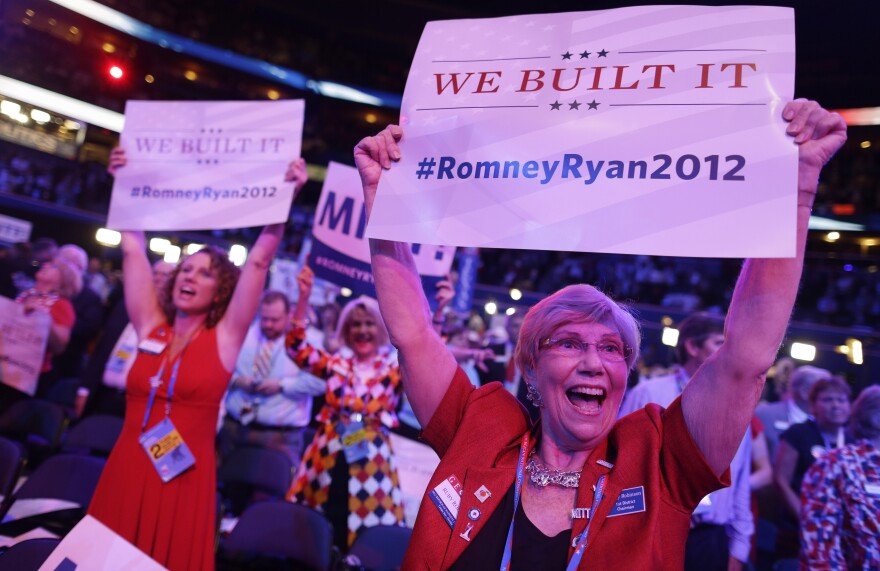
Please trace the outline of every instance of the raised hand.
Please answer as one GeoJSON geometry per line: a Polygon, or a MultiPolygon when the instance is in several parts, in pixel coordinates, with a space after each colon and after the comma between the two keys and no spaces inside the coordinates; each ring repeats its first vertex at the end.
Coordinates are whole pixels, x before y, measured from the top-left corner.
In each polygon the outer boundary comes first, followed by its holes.
{"type": "Polygon", "coordinates": [[[393,161],[397,161],[402,157],[398,144],[403,135],[403,129],[396,125],[389,125],[375,136],[363,138],[356,146],[354,150],[354,159],[362,181],[367,217],[371,212],[372,206],[382,169],[389,169],[393,161]]]}
{"type": "Polygon", "coordinates": [[[285,182],[294,182],[294,201],[308,179],[308,174],[305,161],[301,158],[297,158],[289,163],[285,176],[285,182]]]}
{"type": "Polygon", "coordinates": [[[116,147],[111,150],[107,171],[110,175],[115,177],[118,170],[127,164],[127,156],[123,147],[116,147]]]}
{"type": "Polygon", "coordinates": [[[827,111],[814,101],[799,99],[788,103],[783,110],[783,119],[789,122],[786,133],[794,138],[794,142],[799,146],[798,188],[801,192],[813,196],[800,196],[799,205],[806,198],[810,203],[800,205],[811,206],[815,193],[820,170],[843,144],[846,140],[846,124],[837,113],[827,111]]]}

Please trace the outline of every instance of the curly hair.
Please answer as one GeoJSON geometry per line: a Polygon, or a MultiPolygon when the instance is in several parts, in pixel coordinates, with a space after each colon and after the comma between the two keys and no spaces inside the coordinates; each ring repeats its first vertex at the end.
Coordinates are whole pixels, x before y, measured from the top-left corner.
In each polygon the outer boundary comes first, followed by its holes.
{"type": "Polygon", "coordinates": [[[163,292],[161,292],[159,301],[169,324],[173,325],[176,313],[176,309],[173,303],[173,292],[178,274],[188,258],[200,254],[207,254],[210,259],[210,268],[215,274],[217,278],[217,290],[215,299],[210,306],[205,324],[206,328],[212,328],[217,325],[227,309],[240,274],[240,269],[230,261],[227,252],[214,246],[209,245],[183,259],[174,270],[168,280],[163,292]]]}

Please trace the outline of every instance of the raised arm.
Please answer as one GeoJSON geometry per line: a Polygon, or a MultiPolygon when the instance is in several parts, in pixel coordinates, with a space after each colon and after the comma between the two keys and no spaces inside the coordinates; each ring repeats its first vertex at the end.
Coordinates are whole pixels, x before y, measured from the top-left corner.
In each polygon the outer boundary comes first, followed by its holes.
{"type": "MultiPolygon", "coordinates": [[[[405,391],[420,425],[426,426],[439,405],[455,372],[456,362],[432,326],[431,312],[416,269],[409,244],[370,239],[372,268],[380,309],[392,342],[399,352],[399,359],[405,391]]],[[[393,162],[399,160],[401,155],[397,143],[403,135],[402,128],[391,124],[376,136],[363,139],[354,149],[354,157],[362,181],[367,215],[370,215],[382,169],[390,169],[393,162]]]]}
{"type": "MultiPolygon", "coordinates": [[[[269,268],[283,236],[285,223],[266,225],[252,247],[237,283],[226,312],[217,326],[218,343],[221,350],[221,358],[229,371],[235,366],[235,358],[258,308],[260,296],[264,288],[269,268]]],[[[300,158],[291,162],[285,175],[285,181],[294,183],[294,200],[307,180],[305,161],[300,158]]]]}
{"type": "Polygon", "coordinates": [[[846,126],[838,114],[828,112],[812,101],[798,100],[786,104],[782,116],[789,124],[786,131],[798,146],[797,246],[795,258],[769,259],[750,259],[745,262],[737,282],[725,324],[725,343],[696,373],[685,389],[681,400],[685,418],[692,436],[711,467],[720,475],[727,468],[748,426],[760,396],[767,371],[773,363],[783,339],[796,296],[802,270],[809,218],[821,169],[846,140],[846,126]]]}
{"type": "MultiPolygon", "coordinates": [[[[123,271],[122,278],[126,311],[139,339],[144,339],[150,331],[161,323],[164,318],[152,277],[152,270],[146,252],[144,231],[122,231],[120,244],[123,261],[123,271]]],[[[128,163],[124,148],[116,147],[111,152],[107,171],[113,176],[128,163]]]]}

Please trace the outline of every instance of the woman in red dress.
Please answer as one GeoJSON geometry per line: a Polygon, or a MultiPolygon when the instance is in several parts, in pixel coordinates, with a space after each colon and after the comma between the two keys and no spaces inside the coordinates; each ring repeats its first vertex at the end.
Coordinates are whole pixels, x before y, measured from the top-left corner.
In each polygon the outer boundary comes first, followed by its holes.
{"type": "MultiPolygon", "coordinates": [[[[213,569],[216,498],[214,443],[219,404],[231,376],[241,346],[257,308],[267,272],[282,236],[283,223],[264,227],[240,273],[223,251],[208,247],[184,259],[170,279],[163,296],[154,288],[142,232],[124,232],[121,245],[123,254],[123,281],[127,311],[138,336],[138,355],[127,380],[124,428],[109,458],[88,512],[168,569],[175,570],[213,569]],[[195,464],[180,445],[185,444],[195,464]]],[[[301,158],[291,163],[285,178],[295,184],[294,197],[306,181],[305,162],[301,158]]],[[[123,151],[116,149],[111,157],[111,174],[126,163],[123,151]]]]}

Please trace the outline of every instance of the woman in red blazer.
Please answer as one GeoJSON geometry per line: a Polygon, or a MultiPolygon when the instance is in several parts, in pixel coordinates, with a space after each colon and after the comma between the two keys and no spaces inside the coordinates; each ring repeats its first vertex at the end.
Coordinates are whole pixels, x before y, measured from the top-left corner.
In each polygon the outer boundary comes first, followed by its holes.
{"type": "MultiPolygon", "coordinates": [[[[800,280],[808,222],[820,170],[846,139],[844,121],[813,102],[797,99],[782,110],[788,133],[799,147],[798,256],[790,259],[749,259],[743,266],[726,319],[726,343],[698,370],[680,397],[665,410],[653,405],[616,422],[628,375],[636,360],[639,346],[638,324],[628,311],[591,286],[570,286],[551,295],[531,309],[523,322],[515,358],[542,417],[534,427],[515,399],[496,382],[474,390],[431,325],[431,315],[408,245],[371,239],[372,265],[381,311],[394,345],[399,349],[404,386],[427,441],[442,458],[424,497],[404,565],[404,569],[681,569],[691,513],[704,495],[728,483],[727,469],[752,416],[768,370],[783,339],[800,280]]],[[[400,158],[401,128],[393,125],[356,145],[355,154],[369,214],[381,172],[400,158]]]]}

